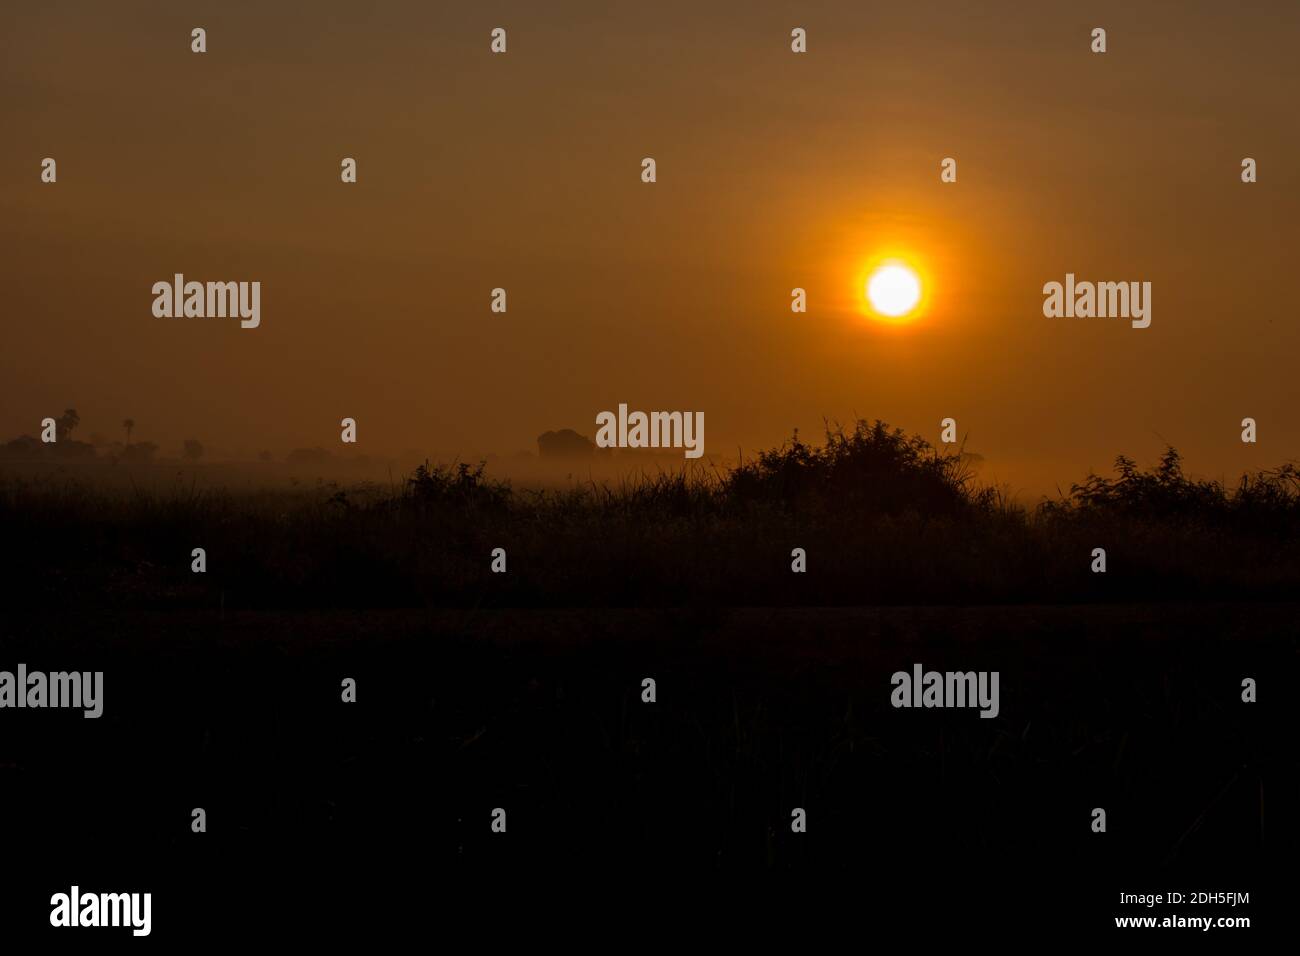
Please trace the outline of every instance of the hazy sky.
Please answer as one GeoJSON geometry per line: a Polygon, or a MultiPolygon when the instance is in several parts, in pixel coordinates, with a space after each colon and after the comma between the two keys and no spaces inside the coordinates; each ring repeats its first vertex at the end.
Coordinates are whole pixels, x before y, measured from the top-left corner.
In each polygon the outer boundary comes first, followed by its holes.
{"type": "Polygon", "coordinates": [[[361,452],[418,448],[449,456],[532,448],[540,431],[568,426],[593,436],[596,412],[612,408],[704,410],[710,454],[777,444],[795,427],[816,435],[823,418],[880,417],[935,440],[947,415],[1000,477],[1023,486],[1076,479],[1125,451],[1147,461],[1172,441],[1202,475],[1276,464],[1300,453],[1295,282],[1300,212],[1300,4],[956,2],[351,3],[169,2],[7,4],[0,13],[0,271],[5,309],[0,357],[0,437],[37,433],[40,419],[75,405],[84,431],[119,437],[124,416],[137,420],[135,438],[173,447],[189,436],[230,451],[338,445],[340,418],[358,419],[361,452]],[[181,271],[188,279],[262,282],[261,328],[220,320],[154,318],[151,286],[181,271]],[[861,315],[860,266],[883,248],[908,249],[928,282],[929,311],[910,326],[885,326],[861,315]],[[1069,271],[1081,279],[1152,282],[1152,322],[1044,318],[1042,286],[1069,271]],[[1259,420],[1259,445],[1240,444],[1242,417],[1259,420]],[[489,53],[489,30],[507,28],[508,53],[489,53]],[[791,314],[790,289],[807,288],[809,313],[791,314]],[[508,289],[508,313],[489,312],[490,289],[508,289]],[[359,183],[340,183],[341,158],[356,157],[359,183]],[[790,53],[790,30],[807,29],[809,53],[790,53]],[[942,157],[958,160],[958,183],[939,182],[942,157]],[[1108,53],[1089,52],[1094,26],[1108,29],[1108,53]],[[58,184],[40,183],[40,161],[57,159],[58,184]],[[1240,161],[1258,160],[1259,183],[1240,182],[1240,161]],[[655,157],[659,182],[640,182],[640,160],[655,157]],[[189,51],[194,26],[207,29],[208,53],[189,51]]]}

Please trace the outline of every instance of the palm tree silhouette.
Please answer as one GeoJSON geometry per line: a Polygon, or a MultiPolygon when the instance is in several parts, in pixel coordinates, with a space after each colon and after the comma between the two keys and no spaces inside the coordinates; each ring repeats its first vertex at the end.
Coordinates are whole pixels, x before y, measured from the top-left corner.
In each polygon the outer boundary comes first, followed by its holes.
{"type": "Polygon", "coordinates": [[[128,418],[123,421],[123,427],[125,428],[127,435],[127,441],[126,443],[129,447],[130,443],[131,434],[136,424],[132,418],[128,418]]]}

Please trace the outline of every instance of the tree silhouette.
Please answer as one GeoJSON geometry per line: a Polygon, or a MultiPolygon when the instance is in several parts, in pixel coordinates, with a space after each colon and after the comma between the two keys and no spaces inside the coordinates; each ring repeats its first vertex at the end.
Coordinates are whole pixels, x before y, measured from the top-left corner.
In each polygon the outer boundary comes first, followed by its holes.
{"type": "Polygon", "coordinates": [[[135,426],[134,418],[126,418],[123,422],[123,426],[127,434],[127,445],[130,446],[131,434],[135,426]]]}
{"type": "Polygon", "coordinates": [[[73,432],[80,422],[80,418],[78,413],[73,407],[65,410],[63,414],[56,422],[58,435],[62,438],[66,440],[71,438],[73,432]]]}
{"type": "Polygon", "coordinates": [[[566,458],[591,457],[595,451],[595,446],[590,439],[568,428],[557,431],[547,431],[537,438],[539,457],[546,458],[566,458]]]}

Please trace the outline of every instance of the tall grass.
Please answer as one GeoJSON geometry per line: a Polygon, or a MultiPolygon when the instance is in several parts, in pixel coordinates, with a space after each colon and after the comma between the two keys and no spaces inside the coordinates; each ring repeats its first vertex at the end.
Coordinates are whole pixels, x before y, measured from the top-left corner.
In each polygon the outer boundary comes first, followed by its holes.
{"type": "Polygon", "coordinates": [[[423,465],[397,486],[337,485],[239,492],[171,488],[112,492],[79,483],[0,481],[0,595],[14,604],[47,602],[160,606],[376,606],[972,603],[1292,598],[1300,581],[1300,476],[1293,465],[1244,476],[1235,486],[1189,478],[1173,448],[1149,471],[1120,456],[1113,477],[1090,475],[1063,497],[1026,509],[978,482],[959,453],[941,450],[880,422],[857,421],[851,428],[828,425],[822,445],[793,439],[727,471],[661,472],[560,490],[517,490],[488,476],[483,465],[423,465]],[[498,546],[507,552],[507,573],[490,572],[490,554],[498,546]],[[1091,552],[1106,548],[1108,572],[1091,573],[1091,552]],[[191,550],[206,550],[208,571],[191,573],[191,550]],[[807,573],[790,570],[794,548],[807,552],[807,573]]]}

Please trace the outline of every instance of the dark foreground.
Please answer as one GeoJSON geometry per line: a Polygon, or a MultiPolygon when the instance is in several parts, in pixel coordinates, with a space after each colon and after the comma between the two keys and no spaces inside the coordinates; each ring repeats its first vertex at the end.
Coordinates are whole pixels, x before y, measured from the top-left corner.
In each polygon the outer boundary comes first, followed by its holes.
{"type": "Polygon", "coordinates": [[[0,919],[9,935],[48,930],[51,895],[75,884],[97,891],[152,891],[154,938],[187,941],[274,925],[277,934],[405,931],[464,923],[487,935],[511,925],[482,915],[535,903],[580,929],[616,907],[634,925],[662,922],[693,907],[756,929],[793,910],[880,927],[913,919],[936,930],[974,914],[984,940],[1031,923],[1065,934],[1159,931],[1115,930],[1113,917],[1167,912],[1119,904],[1120,892],[1249,892],[1248,906],[1174,906],[1184,916],[1250,915],[1257,935],[1283,906],[1281,874],[1295,873],[1296,660],[1300,605],[1278,604],[1053,607],[300,612],[51,612],[9,618],[0,637],[0,669],[104,670],[104,716],[94,721],[66,711],[4,710],[0,724],[0,804],[5,886],[0,919]],[[1000,671],[1000,712],[893,709],[889,676],[919,662],[927,669],[1000,671]],[[1242,678],[1258,680],[1259,703],[1241,702],[1242,678]],[[807,810],[807,833],[791,833],[792,808],[807,810]],[[657,703],[641,702],[642,678],[657,680],[657,703]],[[206,809],[208,832],[190,832],[194,807],[206,809]],[[357,703],[341,702],[341,681],[357,680],[357,703]],[[1107,832],[1091,832],[1094,807],[1106,809],[1107,832]],[[506,809],[507,832],[491,832],[496,807],[506,809]]]}

